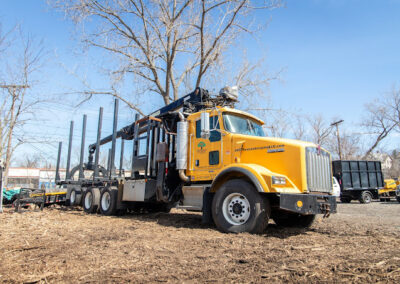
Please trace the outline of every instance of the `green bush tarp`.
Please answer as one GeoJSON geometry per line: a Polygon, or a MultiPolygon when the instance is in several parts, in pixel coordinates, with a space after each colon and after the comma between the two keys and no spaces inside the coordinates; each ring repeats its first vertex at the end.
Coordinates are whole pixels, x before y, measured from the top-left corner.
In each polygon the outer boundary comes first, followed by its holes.
{"type": "Polygon", "coordinates": [[[16,194],[19,194],[20,193],[20,189],[13,189],[9,190],[3,189],[3,198],[9,201],[11,201],[12,197],[16,194]]]}

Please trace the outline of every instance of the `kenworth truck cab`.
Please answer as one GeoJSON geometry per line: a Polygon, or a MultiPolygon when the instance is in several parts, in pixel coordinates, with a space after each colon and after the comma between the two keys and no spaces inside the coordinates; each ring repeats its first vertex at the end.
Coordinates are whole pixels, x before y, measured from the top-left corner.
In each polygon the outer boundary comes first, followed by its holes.
{"type": "MultiPolygon", "coordinates": [[[[218,229],[224,232],[242,232],[261,233],[266,227],[271,217],[277,225],[307,227],[313,223],[316,214],[328,215],[336,212],[336,200],[332,193],[332,175],[330,154],[319,146],[312,143],[288,139],[266,137],[263,128],[263,121],[248,113],[234,109],[237,96],[235,89],[225,88],[213,99],[206,90],[198,88],[192,93],[142,119],[138,117],[134,123],[117,132],[115,127],[112,135],[102,139],[89,146],[89,162],[80,166],[80,179],[74,180],[76,168],[66,175],[70,178],[60,183],[68,188],[67,198],[71,205],[81,204],[86,212],[91,213],[99,211],[104,215],[118,214],[127,210],[147,209],[168,211],[177,204],[182,208],[203,211],[203,221],[214,222],[218,229]],[[114,145],[117,138],[124,140],[133,140],[132,166],[130,176],[120,167],[118,175],[113,165],[113,153],[110,153],[110,160],[106,169],[93,162],[93,153],[97,156],[101,145],[112,141],[114,145]],[[84,170],[94,170],[93,178],[89,179],[82,178],[84,170]],[[144,145],[138,142],[145,139],[144,145]]],[[[102,125],[99,118],[99,132],[102,125]]]]}

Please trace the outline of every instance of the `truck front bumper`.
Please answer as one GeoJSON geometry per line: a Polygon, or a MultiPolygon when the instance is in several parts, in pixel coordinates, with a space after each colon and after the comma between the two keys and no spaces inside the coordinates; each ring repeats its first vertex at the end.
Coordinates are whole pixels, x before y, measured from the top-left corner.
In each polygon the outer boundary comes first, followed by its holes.
{"type": "Polygon", "coordinates": [[[279,199],[279,205],[280,209],[297,213],[305,215],[320,214],[324,214],[324,217],[327,217],[331,214],[337,212],[337,205],[335,196],[328,195],[306,194],[280,194],[279,199]]]}

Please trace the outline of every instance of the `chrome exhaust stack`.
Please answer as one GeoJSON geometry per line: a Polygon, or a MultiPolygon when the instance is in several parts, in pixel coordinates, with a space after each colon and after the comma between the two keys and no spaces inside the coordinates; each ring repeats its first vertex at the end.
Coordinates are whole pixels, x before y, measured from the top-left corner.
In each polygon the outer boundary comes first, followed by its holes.
{"type": "Polygon", "coordinates": [[[190,178],[185,174],[185,170],[187,169],[188,155],[188,123],[185,118],[183,114],[179,111],[178,113],[180,120],[177,124],[177,138],[176,161],[176,166],[179,172],[179,176],[183,182],[189,182],[190,178]]]}

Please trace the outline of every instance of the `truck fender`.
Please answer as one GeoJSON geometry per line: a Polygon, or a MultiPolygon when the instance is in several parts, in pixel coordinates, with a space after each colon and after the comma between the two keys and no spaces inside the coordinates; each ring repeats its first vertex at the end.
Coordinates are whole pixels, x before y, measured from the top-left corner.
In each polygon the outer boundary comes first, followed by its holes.
{"type": "Polygon", "coordinates": [[[256,176],[248,170],[244,168],[240,167],[230,167],[221,171],[216,177],[213,181],[211,187],[211,192],[215,192],[223,183],[231,177],[234,178],[237,176],[237,178],[244,176],[250,180],[250,181],[255,187],[258,192],[265,192],[262,186],[256,176]]]}

